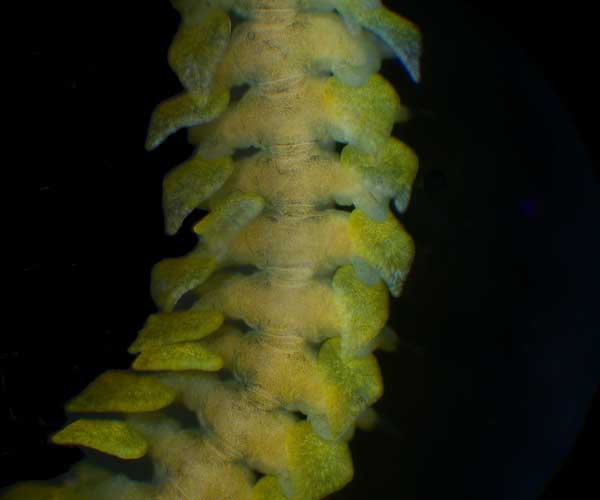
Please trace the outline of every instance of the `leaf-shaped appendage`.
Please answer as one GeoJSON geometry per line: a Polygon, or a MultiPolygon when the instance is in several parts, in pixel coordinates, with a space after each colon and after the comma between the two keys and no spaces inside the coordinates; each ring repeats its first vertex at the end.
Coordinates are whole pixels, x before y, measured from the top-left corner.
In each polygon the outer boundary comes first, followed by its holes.
{"type": "Polygon", "coordinates": [[[135,356],[130,370],[104,372],[66,406],[77,418],[52,437],[54,443],[87,447],[129,461],[146,455],[155,463],[155,477],[144,483],[81,463],[63,484],[26,483],[9,490],[6,499],[103,500],[319,500],[348,484],[354,473],[348,443],[356,428],[372,429],[378,420],[371,406],[383,395],[381,374],[373,350],[393,350],[395,335],[386,325],[390,295],[399,296],[413,260],[414,243],[390,210],[391,202],[400,213],[407,208],[419,161],[410,147],[391,136],[393,125],[409,116],[392,86],[377,73],[382,58],[395,53],[414,81],[419,81],[420,33],[413,24],[382,6],[379,0],[171,0],[182,20],[169,52],[169,64],[184,86],[181,94],[158,105],[151,118],[146,147],[152,150],[180,128],[189,128],[188,137],[197,147],[192,158],[171,171],[165,178],[163,200],[166,234],[173,235],[198,208],[209,212],[193,226],[199,242],[189,255],[161,260],[152,271],[151,293],[159,312],[150,316],[128,351],[135,356]],[[183,406],[198,417],[194,426],[180,420],[172,405],[183,406]],[[231,100],[232,87],[248,86],[241,98],[231,100]],[[231,14],[241,19],[232,30],[231,14]],[[352,212],[336,209],[340,205],[353,206],[352,212]],[[345,145],[338,154],[335,142],[345,145]]]}

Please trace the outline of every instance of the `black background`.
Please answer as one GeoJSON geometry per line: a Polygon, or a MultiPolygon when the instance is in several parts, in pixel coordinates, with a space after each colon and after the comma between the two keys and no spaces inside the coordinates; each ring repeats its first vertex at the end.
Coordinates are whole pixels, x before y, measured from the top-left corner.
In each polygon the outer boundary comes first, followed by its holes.
{"type": "MultiPolygon", "coordinates": [[[[591,450],[591,427],[582,427],[599,410],[590,405],[600,372],[598,299],[599,212],[596,129],[595,28],[589,6],[578,0],[553,9],[543,2],[443,2],[415,0],[392,6],[421,26],[425,37],[423,84],[413,87],[396,61],[386,61],[383,70],[413,111],[414,119],[394,132],[417,150],[422,162],[413,200],[404,220],[417,245],[417,258],[404,296],[394,303],[391,320],[405,342],[396,355],[380,355],[387,392],[377,406],[383,418],[378,432],[357,434],[352,444],[356,465],[356,480],[334,498],[471,499],[598,498],[598,490],[585,449],[591,450]]],[[[148,291],[150,267],[161,258],[185,253],[195,243],[188,230],[173,239],[163,236],[160,201],[162,175],[192,152],[181,133],[151,155],[142,149],[148,118],[155,104],[181,89],[166,63],[166,51],[179,21],[166,0],[147,2],[29,2],[15,20],[21,27],[14,43],[24,50],[25,71],[18,73],[23,97],[17,102],[23,122],[16,128],[23,145],[11,172],[17,172],[16,199],[10,212],[17,228],[8,238],[17,254],[17,283],[11,290],[1,347],[2,439],[0,451],[2,482],[57,476],[82,455],[80,451],[49,446],[46,438],[66,422],[61,406],[106,368],[126,368],[131,361],[125,350],[152,309],[148,291]]]]}

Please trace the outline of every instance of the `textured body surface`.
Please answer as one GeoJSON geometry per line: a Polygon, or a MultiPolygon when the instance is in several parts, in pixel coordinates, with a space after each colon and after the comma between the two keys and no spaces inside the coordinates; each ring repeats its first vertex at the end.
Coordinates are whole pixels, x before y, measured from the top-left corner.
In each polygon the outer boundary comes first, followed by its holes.
{"type": "Polygon", "coordinates": [[[175,0],[183,20],[169,52],[169,63],[185,87],[183,93],[160,104],[152,116],[146,147],[153,149],[179,128],[189,128],[189,140],[198,146],[193,157],[167,175],[163,188],[166,233],[176,234],[184,220],[199,208],[209,211],[193,228],[198,237],[197,247],[184,257],[164,259],[152,271],[152,296],[159,312],[150,317],[129,350],[136,357],[129,372],[105,372],[66,407],[82,416],[53,437],[57,444],[86,446],[122,459],[136,459],[149,454],[156,468],[151,482],[138,482],[81,463],[65,482],[57,485],[27,483],[10,490],[5,498],[91,499],[318,500],[345,486],[354,473],[347,443],[357,426],[368,428],[373,422],[372,404],[383,394],[382,380],[373,351],[393,344],[394,334],[386,326],[389,295],[399,296],[414,255],[413,242],[391,211],[390,202],[401,212],[406,209],[418,162],[410,148],[390,136],[394,124],[408,116],[393,88],[377,73],[382,57],[395,52],[415,80],[419,78],[418,62],[420,43],[418,30],[408,21],[371,0],[175,0]],[[195,426],[185,425],[168,409],[181,405],[198,417],[195,426]],[[232,99],[232,88],[248,86],[240,99],[232,99]],[[232,29],[231,14],[243,19],[232,29]],[[90,414],[108,414],[111,418],[89,418],[90,414]],[[349,213],[335,206],[354,206],[349,213]]]}

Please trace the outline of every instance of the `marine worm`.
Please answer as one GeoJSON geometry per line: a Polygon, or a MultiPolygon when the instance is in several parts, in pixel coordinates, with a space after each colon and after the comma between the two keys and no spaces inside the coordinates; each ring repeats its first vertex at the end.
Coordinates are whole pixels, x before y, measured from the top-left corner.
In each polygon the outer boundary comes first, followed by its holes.
{"type": "Polygon", "coordinates": [[[126,461],[150,456],[155,475],[145,483],[81,462],[60,483],[20,483],[4,494],[7,499],[124,500],[319,500],[344,487],[354,476],[348,442],[356,428],[370,429],[377,418],[371,407],[384,392],[374,351],[392,349],[395,335],[387,326],[389,295],[399,296],[413,260],[414,244],[393,213],[391,202],[400,214],[406,210],[419,161],[411,148],[391,135],[394,124],[409,117],[393,87],[378,72],[383,57],[398,57],[413,80],[418,82],[421,36],[415,25],[381,5],[380,0],[172,0],[182,19],[169,51],[169,64],[182,83],[184,91],[158,105],[151,118],[146,146],[151,151],[182,127],[188,129],[189,141],[196,146],[194,155],[165,176],[163,202],[166,233],[172,235],[200,208],[208,213],[192,227],[198,238],[197,246],[186,256],[162,260],[151,271],[151,293],[158,311],[149,317],[128,351],[135,356],[131,369],[106,371],[66,405],[76,419],[51,438],[57,444],[88,447],[126,461]],[[198,419],[191,427],[178,419],[173,407],[184,407],[198,419]]]}

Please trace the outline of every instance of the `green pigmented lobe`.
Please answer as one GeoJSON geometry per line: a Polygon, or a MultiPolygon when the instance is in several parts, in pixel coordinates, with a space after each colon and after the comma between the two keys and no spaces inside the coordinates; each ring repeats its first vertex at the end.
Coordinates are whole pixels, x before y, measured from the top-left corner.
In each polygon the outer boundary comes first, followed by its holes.
{"type": "Polygon", "coordinates": [[[383,387],[380,373],[376,358],[370,354],[362,354],[361,356],[345,357],[342,351],[339,339],[330,339],[320,349],[318,362],[325,379],[333,382],[327,393],[329,413],[328,417],[331,431],[334,436],[339,436],[352,429],[352,426],[356,420],[366,409],[380,398],[383,392],[383,387]]]}
{"type": "Polygon", "coordinates": [[[370,285],[362,282],[355,273],[351,266],[344,266],[337,271],[332,282],[336,298],[336,303],[341,323],[341,349],[343,354],[347,356],[354,356],[364,350],[368,345],[379,333],[384,326],[387,319],[388,303],[388,298],[384,283],[380,281],[370,285]]]}
{"type": "Polygon", "coordinates": [[[181,24],[169,51],[168,62],[182,83],[182,92],[158,105],[151,116],[145,148],[152,150],[181,128],[191,129],[188,138],[196,147],[193,156],[166,175],[163,186],[165,233],[174,236],[197,209],[209,212],[192,226],[198,243],[191,252],[162,260],[152,268],[150,292],[158,311],[149,317],[130,345],[131,369],[106,371],[66,405],[79,418],[51,437],[55,444],[87,447],[126,461],[148,456],[157,472],[151,481],[139,481],[85,464],[75,467],[63,484],[25,483],[6,492],[5,499],[100,500],[179,500],[183,498],[210,500],[320,500],[343,488],[354,476],[348,441],[357,429],[373,429],[378,419],[371,407],[384,393],[375,350],[393,350],[397,336],[387,327],[389,296],[399,296],[414,257],[414,242],[388,208],[392,202],[400,212],[406,210],[419,160],[409,146],[390,135],[395,124],[410,115],[392,86],[376,72],[386,54],[396,53],[415,82],[419,79],[420,32],[412,23],[382,6],[379,0],[171,0],[181,15],[181,24]],[[245,94],[231,98],[231,88],[249,86],[245,94]],[[231,13],[242,19],[232,30],[231,13]],[[337,210],[336,203],[351,208],[350,213],[337,210]],[[344,145],[339,155],[336,142],[344,145]]]}
{"type": "Polygon", "coordinates": [[[408,234],[390,212],[384,220],[380,222],[371,220],[361,210],[355,210],[350,217],[349,232],[358,258],[377,270],[388,286],[392,295],[399,297],[414,256],[414,243],[408,234]]]}
{"type": "Polygon", "coordinates": [[[217,371],[221,369],[223,365],[221,358],[217,355],[204,348],[201,344],[189,342],[183,342],[175,344],[162,346],[145,350],[138,355],[132,366],[135,370],[148,371],[181,371],[190,370],[217,371]]]}
{"type": "Polygon", "coordinates": [[[409,203],[413,184],[418,168],[418,160],[414,152],[405,144],[392,137],[374,154],[366,153],[355,147],[348,145],[342,151],[340,160],[343,166],[356,171],[361,175],[370,194],[382,208],[382,212],[387,206],[387,200],[393,198],[395,205],[399,212],[405,212],[409,203]]]}
{"type": "Polygon", "coordinates": [[[222,90],[215,90],[206,98],[190,92],[181,94],[165,101],[157,107],[152,116],[146,143],[146,149],[152,150],[159,146],[166,138],[181,128],[195,126],[212,121],[225,110],[229,101],[229,93],[222,90]]]}
{"type": "Polygon", "coordinates": [[[220,9],[208,9],[201,13],[184,12],[183,21],[171,45],[169,52],[169,64],[180,80],[183,86],[195,95],[198,102],[202,103],[202,97],[208,98],[211,91],[211,85],[220,59],[226,50],[231,35],[231,23],[228,15],[220,9]]]}
{"type": "Polygon", "coordinates": [[[404,115],[399,99],[392,86],[379,75],[373,75],[362,87],[355,87],[345,85],[335,78],[330,78],[326,85],[324,95],[324,103],[332,120],[332,131],[335,139],[341,142],[354,144],[362,150],[369,153],[375,153],[383,147],[391,132],[393,125],[404,115]]]}
{"type": "Polygon", "coordinates": [[[114,371],[109,371],[102,374],[89,385],[86,389],[67,404],[66,409],[71,412],[94,413],[108,412],[113,413],[117,412],[122,413],[144,412],[155,411],[170,405],[175,399],[175,392],[156,380],[124,372],[114,371]]]}
{"type": "Polygon", "coordinates": [[[122,459],[137,459],[145,455],[148,449],[148,444],[142,436],[123,422],[111,420],[77,420],[53,436],[52,441],[57,444],[66,445],[76,445],[91,448],[122,459]]]}
{"type": "Polygon", "coordinates": [[[143,351],[181,342],[199,340],[213,333],[222,325],[224,318],[221,313],[214,311],[195,311],[191,310],[166,313],[154,314],[149,317],[134,343],[129,348],[130,353],[135,354],[143,351]]]}
{"type": "Polygon", "coordinates": [[[219,158],[214,160],[204,160],[198,156],[194,156],[193,158],[174,169],[165,177],[163,188],[163,204],[165,216],[165,226],[167,234],[172,235],[178,231],[185,218],[194,210],[198,208],[221,188],[234,169],[234,164],[230,157],[219,158]]]}
{"type": "Polygon", "coordinates": [[[413,23],[382,6],[379,0],[334,0],[337,9],[347,18],[379,36],[389,45],[403,63],[411,78],[417,83],[420,79],[421,35],[418,29],[413,23]]]}
{"type": "Polygon", "coordinates": [[[287,492],[284,485],[284,492],[289,498],[298,499],[317,499],[322,498],[331,492],[340,489],[352,479],[353,473],[352,461],[347,447],[343,442],[327,441],[317,436],[312,430],[308,422],[298,422],[289,434],[286,444],[287,450],[291,464],[291,484],[287,492]]]}
{"type": "Polygon", "coordinates": [[[161,311],[172,312],[178,301],[188,292],[199,286],[206,281],[217,267],[216,259],[199,249],[196,253],[192,253],[178,259],[167,259],[160,262],[153,268],[152,275],[151,292],[155,303],[161,311]]]}
{"type": "Polygon", "coordinates": [[[194,227],[194,232],[202,238],[210,249],[216,254],[221,254],[226,251],[227,244],[243,227],[247,225],[258,216],[264,207],[264,200],[258,195],[235,192],[219,202],[212,210],[210,214],[205,217],[198,223],[194,227]]]}

